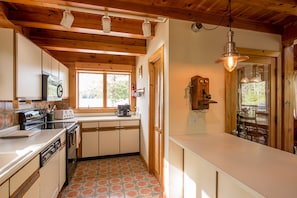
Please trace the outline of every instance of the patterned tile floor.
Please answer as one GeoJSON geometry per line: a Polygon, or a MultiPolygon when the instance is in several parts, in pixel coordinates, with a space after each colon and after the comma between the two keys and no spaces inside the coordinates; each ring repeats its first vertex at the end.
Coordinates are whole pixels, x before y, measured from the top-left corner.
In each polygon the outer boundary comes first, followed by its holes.
{"type": "Polygon", "coordinates": [[[159,183],[155,177],[147,172],[147,170],[139,155],[135,156],[130,156],[84,161],[79,161],[75,173],[68,186],[65,187],[59,195],[59,198],[71,197],[82,198],[150,198],[148,197],[157,198],[162,198],[162,192],[159,183]]]}

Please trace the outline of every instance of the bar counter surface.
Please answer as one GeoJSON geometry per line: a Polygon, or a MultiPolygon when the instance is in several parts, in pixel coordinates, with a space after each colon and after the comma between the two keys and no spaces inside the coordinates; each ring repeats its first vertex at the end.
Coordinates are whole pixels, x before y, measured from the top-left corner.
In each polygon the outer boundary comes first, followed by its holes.
{"type": "Polygon", "coordinates": [[[228,175],[237,181],[261,196],[272,198],[279,198],[283,197],[288,198],[293,197],[297,197],[297,155],[292,154],[287,152],[237,137],[233,135],[225,133],[200,133],[202,134],[180,135],[171,136],[170,140],[174,142],[181,147],[194,153],[215,166],[218,172],[222,172],[228,175]]]}

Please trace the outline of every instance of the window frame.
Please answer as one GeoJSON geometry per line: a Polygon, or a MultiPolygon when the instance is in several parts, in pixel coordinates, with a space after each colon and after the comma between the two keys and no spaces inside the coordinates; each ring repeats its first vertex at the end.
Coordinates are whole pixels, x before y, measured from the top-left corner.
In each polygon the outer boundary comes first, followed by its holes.
{"type": "Polygon", "coordinates": [[[118,73],[123,73],[130,74],[130,104],[131,112],[135,112],[136,106],[136,99],[132,94],[133,91],[132,88],[136,88],[136,66],[134,65],[120,65],[106,64],[92,63],[88,63],[76,62],[74,65],[69,68],[69,73],[70,77],[69,80],[70,92],[69,101],[69,105],[75,112],[76,113],[115,113],[117,109],[116,107],[102,108],[91,108],[79,109],[78,106],[78,72],[97,72],[118,73]]]}
{"type": "Polygon", "coordinates": [[[103,107],[79,107],[79,79],[80,81],[79,77],[78,76],[77,95],[77,108],[78,110],[95,109],[115,109],[118,107],[107,107],[107,99],[108,101],[107,94],[107,87],[108,83],[107,80],[107,76],[108,74],[121,75],[128,75],[129,77],[129,83],[130,85],[128,89],[130,89],[129,90],[128,97],[129,103],[131,106],[131,97],[129,97],[130,96],[132,95],[131,84],[131,73],[127,72],[111,72],[93,71],[79,70],[78,72],[77,70],[77,75],[79,76],[80,72],[81,73],[94,74],[102,74],[103,76],[103,107]]]}

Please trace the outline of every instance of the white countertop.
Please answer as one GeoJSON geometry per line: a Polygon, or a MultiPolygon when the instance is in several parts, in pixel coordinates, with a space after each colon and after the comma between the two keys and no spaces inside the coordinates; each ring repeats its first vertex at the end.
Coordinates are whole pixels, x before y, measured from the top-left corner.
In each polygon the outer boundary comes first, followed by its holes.
{"type": "Polygon", "coordinates": [[[203,158],[225,173],[234,178],[234,179],[252,189],[265,197],[274,198],[283,198],[297,197],[297,155],[296,155],[243,139],[226,133],[207,133],[203,134],[183,135],[175,136],[171,136],[170,139],[182,147],[191,151],[203,158]]]}
{"type": "MultiPolygon", "coordinates": [[[[133,115],[129,117],[121,117],[115,116],[109,115],[111,116],[79,116],[72,119],[68,119],[62,120],[68,122],[74,121],[83,122],[100,121],[108,121],[125,120],[139,120],[140,118],[139,116],[133,115]]],[[[57,121],[59,120],[54,120],[57,121]]]]}
{"type": "Polygon", "coordinates": [[[0,139],[0,159],[1,161],[1,156],[5,158],[9,157],[10,154],[13,158],[17,155],[17,162],[10,165],[2,171],[0,173],[0,184],[6,180],[14,174],[18,170],[37,155],[47,146],[53,141],[65,132],[65,129],[50,129],[46,130],[41,130],[41,132],[30,137],[19,138],[5,139],[0,139]]]}

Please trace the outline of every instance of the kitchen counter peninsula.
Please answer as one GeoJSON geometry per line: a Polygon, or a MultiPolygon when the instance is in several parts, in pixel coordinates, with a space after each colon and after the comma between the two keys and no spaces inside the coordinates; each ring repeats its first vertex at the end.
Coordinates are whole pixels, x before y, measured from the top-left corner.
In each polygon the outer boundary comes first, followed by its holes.
{"type": "Polygon", "coordinates": [[[297,180],[297,156],[290,153],[243,139],[237,137],[226,133],[201,133],[203,134],[182,135],[170,136],[171,143],[173,143],[183,150],[183,160],[184,192],[185,197],[196,197],[191,195],[191,191],[187,191],[187,184],[195,184],[196,192],[202,191],[210,196],[225,197],[262,197],[277,198],[284,197],[288,198],[293,197],[297,197],[297,190],[296,186],[297,180]],[[209,182],[202,179],[206,174],[209,182]],[[214,181],[210,181],[212,177],[214,181]],[[200,166],[201,170],[198,170],[200,166]]]}

